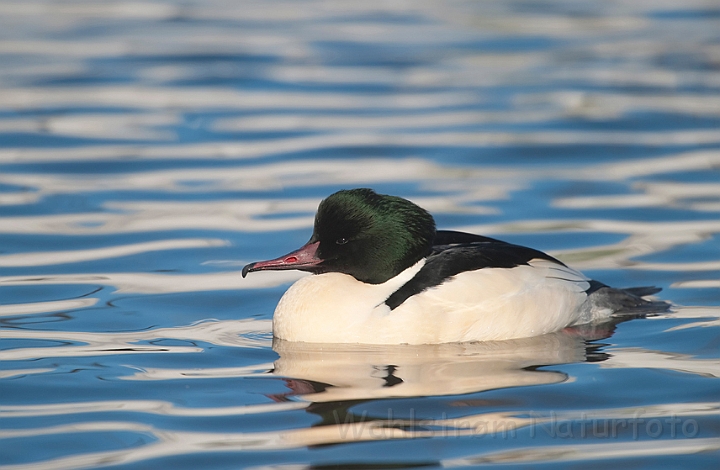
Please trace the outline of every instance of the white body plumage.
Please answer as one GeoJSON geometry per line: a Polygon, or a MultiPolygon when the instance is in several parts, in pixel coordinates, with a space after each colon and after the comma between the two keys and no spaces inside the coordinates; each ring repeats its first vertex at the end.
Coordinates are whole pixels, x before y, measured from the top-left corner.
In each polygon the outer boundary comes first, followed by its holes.
{"type": "Polygon", "coordinates": [[[424,259],[383,284],[368,284],[342,273],[328,273],[304,277],[291,286],[281,299],[274,314],[273,329],[275,336],[288,341],[383,344],[431,344],[531,337],[559,330],[567,326],[594,321],[610,315],[610,311],[593,311],[585,305],[590,279],[570,268],[547,260],[535,259],[524,265],[509,268],[487,268],[464,272],[409,298],[392,311],[384,302],[389,296],[414,276],[424,264],[424,259]]]}

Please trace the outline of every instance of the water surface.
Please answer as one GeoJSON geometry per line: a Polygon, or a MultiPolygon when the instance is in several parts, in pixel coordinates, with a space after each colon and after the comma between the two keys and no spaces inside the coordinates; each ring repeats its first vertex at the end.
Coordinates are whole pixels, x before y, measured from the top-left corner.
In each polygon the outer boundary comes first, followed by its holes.
{"type": "Polygon", "coordinates": [[[713,1],[572,2],[472,1],[434,2],[255,1],[33,2],[0,1],[0,469],[155,468],[201,469],[422,468],[521,466],[556,468],[716,468],[720,452],[720,11],[713,1]],[[286,253],[308,240],[317,203],[334,190],[360,186],[407,197],[432,211],[440,228],[473,231],[546,250],[597,279],[614,286],[658,285],[674,310],[661,316],[507,342],[421,346],[302,345],[272,340],[271,319],[276,302],[298,273],[239,273],[245,263],[286,253]]]}

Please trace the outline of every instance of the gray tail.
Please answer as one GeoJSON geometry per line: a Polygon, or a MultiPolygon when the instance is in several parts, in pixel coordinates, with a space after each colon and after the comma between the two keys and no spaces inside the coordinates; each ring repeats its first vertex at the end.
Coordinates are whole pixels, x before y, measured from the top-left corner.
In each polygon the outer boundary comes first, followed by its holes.
{"type": "Polygon", "coordinates": [[[663,289],[653,286],[646,286],[642,287],[637,287],[622,289],[617,289],[634,296],[641,297],[648,296],[659,292],[663,289]]]}
{"type": "Polygon", "coordinates": [[[671,308],[671,303],[660,300],[648,299],[642,298],[660,292],[661,288],[650,286],[621,289],[603,286],[591,293],[595,305],[612,309],[614,313],[613,316],[642,316],[662,313],[667,311],[671,308]]]}

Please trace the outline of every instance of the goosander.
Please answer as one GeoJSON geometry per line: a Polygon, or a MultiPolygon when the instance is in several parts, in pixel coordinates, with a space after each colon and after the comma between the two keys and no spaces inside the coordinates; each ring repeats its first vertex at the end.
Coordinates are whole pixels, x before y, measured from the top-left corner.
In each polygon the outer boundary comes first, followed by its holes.
{"type": "Polygon", "coordinates": [[[537,250],[474,234],[436,229],[434,219],[426,210],[403,198],[378,194],[370,188],[337,191],[321,202],[314,220],[314,229],[310,240],[297,250],[275,259],[250,263],[242,269],[243,278],[252,271],[296,269],[313,273],[296,281],[280,299],[273,316],[273,335],[282,340],[317,343],[432,344],[511,339],[542,335],[571,326],[605,321],[618,314],[642,315],[667,310],[668,303],[641,298],[661,290],[653,287],[616,289],[589,278],[549,255],[537,250]]]}

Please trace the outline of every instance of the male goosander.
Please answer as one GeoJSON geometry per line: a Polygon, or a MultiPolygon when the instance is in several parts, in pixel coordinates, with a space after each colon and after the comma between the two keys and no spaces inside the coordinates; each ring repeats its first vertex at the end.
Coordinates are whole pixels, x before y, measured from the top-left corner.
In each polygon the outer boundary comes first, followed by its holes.
{"type": "Polygon", "coordinates": [[[661,290],[653,287],[615,289],[593,280],[541,251],[474,234],[451,231],[436,231],[434,219],[426,210],[403,198],[378,194],[369,188],[337,191],[321,202],[315,217],[313,235],[303,247],[279,258],[249,264],[242,269],[243,278],[252,271],[297,269],[314,273],[295,282],[282,297],[274,313],[273,336],[284,340],[321,343],[428,344],[509,339],[535,336],[557,331],[569,326],[603,321],[618,313],[639,315],[667,310],[668,303],[641,298],[661,290]]]}

